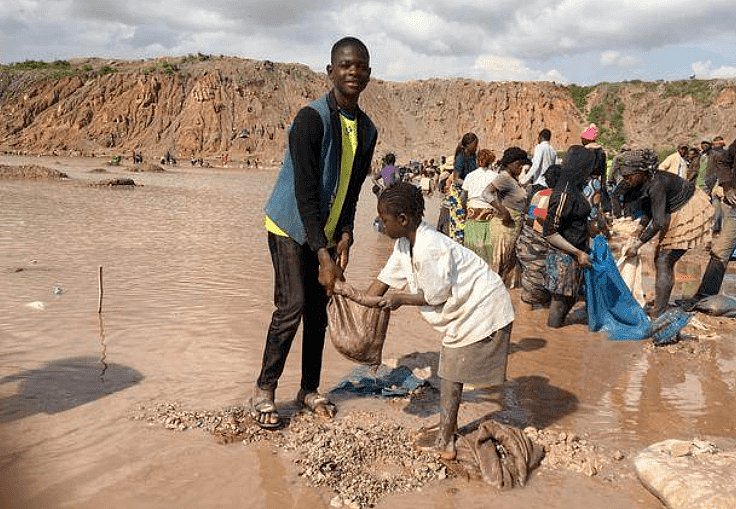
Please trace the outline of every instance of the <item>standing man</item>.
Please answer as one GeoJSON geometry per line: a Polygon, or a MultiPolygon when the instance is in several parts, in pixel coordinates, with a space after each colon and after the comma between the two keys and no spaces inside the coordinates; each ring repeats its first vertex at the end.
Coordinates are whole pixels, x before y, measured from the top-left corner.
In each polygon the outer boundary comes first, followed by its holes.
{"type": "Polygon", "coordinates": [[[531,182],[531,186],[527,194],[530,197],[540,190],[547,187],[544,175],[548,167],[556,163],[556,152],[550,143],[551,137],[551,131],[545,127],[538,135],[538,145],[535,147],[531,167],[519,180],[520,184],[525,187],[531,182]]]}
{"type": "Polygon", "coordinates": [[[716,214],[714,219],[713,232],[715,234],[720,232],[723,224],[723,210],[721,206],[723,195],[723,188],[719,183],[719,179],[716,169],[716,162],[726,153],[725,142],[722,136],[717,136],[713,138],[710,151],[704,181],[706,191],[711,197],[711,203],[716,210],[716,214]]]}
{"type": "Polygon", "coordinates": [[[249,409],[254,421],[263,428],[277,428],[282,424],[275,405],[275,391],[298,327],[302,323],[302,361],[300,389],[296,398],[299,405],[317,413],[333,417],[337,407],[318,392],[327,319],[326,304],[337,280],[341,280],[349,258],[357,200],[362,184],[369,173],[377,138],[377,128],[358,105],[358,99],[368,84],[371,72],[368,49],[359,39],[347,37],[336,42],[331,49],[331,62],[326,69],[333,86],[332,90],[298,112],[289,131],[288,150],[271,194],[264,208],[268,242],[275,273],[274,303],[276,307],[266,338],[261,371],[255,385],[249,409]]]}
{"type": "Polygon", "coordinates": [[[718,139],[714,138],[714,147],[709,168],[713,173],[710,177],[716,180],[723,190],[723,197],[720,205],[723,219],[722,229],[719,235],[713,242],[710,255],[710,260],[702,277],[700,285],[695,295],[689,303],[693,304],[704,297],[719,294],[728,264],[736,248],[736,139],[731,144],[727,150],[718,150],[718,139]]]}
{"type": "Polygon", "coordinates": [[[688,162],[687,158],[689,147],[685,142],[678,145],[678,146],[676,151],[671,154],[660,163],[659,170],[671,172],[679,176],[684,179],[687,179],[688,162]]]}

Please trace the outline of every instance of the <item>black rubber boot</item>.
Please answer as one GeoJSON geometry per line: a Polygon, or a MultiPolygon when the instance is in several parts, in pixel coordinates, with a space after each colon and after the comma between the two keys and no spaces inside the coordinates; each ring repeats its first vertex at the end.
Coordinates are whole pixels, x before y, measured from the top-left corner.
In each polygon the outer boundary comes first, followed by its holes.
{"type": "Polygon", "coordinates": [[[702,277],[700,286],[697,291],[694,297],[698,300],[708,296],[717,295],[720,291],[727,267],[726,263],[711,254],[709,262],[702,277]]]}

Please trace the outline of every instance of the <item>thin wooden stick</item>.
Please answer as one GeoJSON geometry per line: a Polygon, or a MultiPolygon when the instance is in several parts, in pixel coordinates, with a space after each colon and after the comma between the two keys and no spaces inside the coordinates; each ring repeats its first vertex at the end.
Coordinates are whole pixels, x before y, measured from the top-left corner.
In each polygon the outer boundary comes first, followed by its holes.
{"type": "Polygon", "coordinates": [[[103,289],[103,267],[99,265],[98,289],[99,287],[98,309],[98,314],[102,312],[103,289]]]}

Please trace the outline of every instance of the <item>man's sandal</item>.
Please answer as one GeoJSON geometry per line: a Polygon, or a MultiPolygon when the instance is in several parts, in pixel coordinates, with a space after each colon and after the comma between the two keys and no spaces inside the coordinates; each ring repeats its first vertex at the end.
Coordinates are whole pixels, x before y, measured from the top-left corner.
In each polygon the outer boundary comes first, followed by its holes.
{"type": "Polygon", "coordinates": [[[277,429],[282,425],[282,421],[277,411],[274,400],[275,394],[275,390],[262,390],[256,384],[252,398],[250,400],[250,416],[257,425],[264,429],[277,429]]]}
{"type": "Polygon", "coordinates": [[[297,402],[301,408],[310,411],[319,416],[329,418],[333,418],[337,411],[337,407],[324,396],[316,391],[307,391],[300,389],[296,399],[297,402]]]}

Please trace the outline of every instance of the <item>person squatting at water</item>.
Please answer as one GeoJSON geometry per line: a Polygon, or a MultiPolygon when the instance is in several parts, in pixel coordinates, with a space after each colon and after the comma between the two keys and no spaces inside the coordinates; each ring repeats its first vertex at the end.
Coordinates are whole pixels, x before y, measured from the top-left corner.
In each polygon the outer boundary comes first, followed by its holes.
{"type": "Polygon", "coordinates": [[[621,174],[630,190],[625,195],[627,200],[633,200],[638,205],[632,208],[642,211],[641,223],[643,228],[637,237],[624,248],[624,255],[632,256],[637,254],[641,246],[659,234],[659,239],[655,253],[655,297],[653,305],[649,311],[650,316],[656,318],[667,309],[671,292],[674,284],[674,266],[688,249],[706,245],[710,241],[714,210],[707,195],[693,183],[673,173],[657,169],[658,156],[652,149],[638,149],[625,153],[622,164],[621,174]]]}
{"type": "Polygon", "coordinates": [[[333,86],[330,92],[299,111],[289,132],[289,147],[270,197],[264,209],[269,248],[274,268],[274,311],[266,338],[261,371],[256,382],[250,406],[252,418],[263,428],[277,428],[282,422],[275,405],[275,392],[300,321],[303,325],[301,385],[296,400],[301,407],[332,417],[336,411],[335,406],[318,392],[327,319],[327,298],[337,280],[341,280],[349,259],[357,200],[363,183],[369,173],[377,138],[377,128],[358,105],[359,96],[368,84],[371,72],[368,49],[358,38],[346,37],[333,44],[327,72],[333,86]]]}
{"type": "Polygon", "coordinates": [[[568,148],[554,189],[550,197],[546,220],[543,226],[543,236],[550,247],[546,261],[545,289],[550,293],[551,299],[547,325],[557,329],[562,326],[566,317],[578,298],[583,280],[583,269],[591,266],[589,251],[590,236],[588,223],[591,207],[583,192],[596,160],[595,153],[578,144],[568,148]]]}
{"type": "Polygon", "coordinates": [[[514,317],[514,312],[509,293],[500,277],[488,267],[486,262],[470,250],[437,231],[423,220],[424,200],[420,189],[408,183],[397,183],[387,188],[379,197],[378,212],[385,225],[385,233],[396,241],[393,251],[386,264],[367,291],[368,295],[381,297],[374,304],[393,310],[405,305],[421,306],[421,316],[444,336],[439,358],[440,396],[440,420],[436,448],[443,457],[451,460],[456,455],[455,440],[458,413],[464,383],[499,385],[505,381],[509,343],[514,317]],[[390,287],[397,290],[387,293],[390,287]]]}

